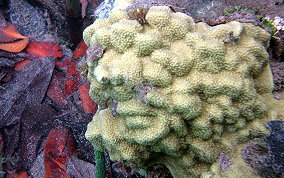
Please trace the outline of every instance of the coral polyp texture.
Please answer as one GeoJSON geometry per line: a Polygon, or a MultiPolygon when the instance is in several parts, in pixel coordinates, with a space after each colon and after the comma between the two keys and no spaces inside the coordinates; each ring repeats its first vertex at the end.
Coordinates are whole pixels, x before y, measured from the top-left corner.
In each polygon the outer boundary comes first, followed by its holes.
{"type": "MultiPolygon", "coordinates": [[[[98,60],[89,60],[89,79],[91,83],[90,96],[100,105],[100,109],[95,115],[87,130],[86,135],[96,149],[109,152],[111,159],[128,162],[136,163],[138,167],[147,167],[154,164],[165,164],[170,170],[174,177],[193,177],[209,175],[219,177],[221,168],[216,163],[220,155],[225,154],[234,159],[239,145],[255,138],[265,137],[268,132],[264,123],[272,119],[262,96],[273,91],[272,75],[268,64],[268,54],[266,50],[269,44],[270,36],[265,30],[248,23],[241,23],[236,21],[211,27],[204,23],[195,23],[191,17],[180,12],[174,13],[166,6],[153,6],[147,11],[144,23],[130,17],[131,10],[113,10],[107,19],[99,19],[84,30],[84,40],[88,46],[99,45],[104,49],[104,55],[98,60]]],[[[241,168],[235,166],[229,166],[228,170],[236,171],[241,168]]]]}

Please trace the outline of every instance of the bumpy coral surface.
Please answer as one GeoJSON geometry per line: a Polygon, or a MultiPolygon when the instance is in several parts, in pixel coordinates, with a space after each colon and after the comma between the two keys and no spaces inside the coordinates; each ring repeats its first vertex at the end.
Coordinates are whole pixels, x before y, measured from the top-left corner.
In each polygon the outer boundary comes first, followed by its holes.
{"type": "Polygon", "coordinates": [[[137,19],[130,19],[131,10],[115,10],[105,19],[99,19],[84,30],[84,40],[89,46],[98,45],[104,48],[105,52],[100,60],[89,63],[89,78],[91,82],[91,97],[100,105],[100,109],[96,114],[88,127],[86,137],[91,141],[95,148],[109,152],[111,159],[136,163],[139,167],[146,167],[152,164],[161,163],[166,165],[175,177],[188,177],[212,175],[210,171],[216,172],[216,162],[221,153],[233,157],[236,150],[236,146],[253,138],[262,137],[267,134],[267,130],[264,126],[263,120],[268,117],[267,109],[261,94],[271,92],[273,88],[272,76],[268,64],[268,54],[266,50],[270,37],[264,30],[251,24],[240,23],[235,21],[212,27],[204,23],[195,24],[192,18],[182,13],[175,13],[165,6],[155,6],[150,8],[145,17],[145,23],[140,24],[137,19]]]}

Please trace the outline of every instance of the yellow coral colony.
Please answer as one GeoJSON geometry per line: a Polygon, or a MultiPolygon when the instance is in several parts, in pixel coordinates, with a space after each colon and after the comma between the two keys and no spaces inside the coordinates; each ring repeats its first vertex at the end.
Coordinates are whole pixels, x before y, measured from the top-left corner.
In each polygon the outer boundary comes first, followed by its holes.
{"type": "MultiPolygon", "coordinates": [[[[266,50],[268,46],[270,35],[262,29],[251,24],[241,23],[234,21],[229,23],[211,27],[203,23],[195,24],[192,18],[180,12],[175,13],[165,6],[155,6],[150,8],[145,17],[147,23],[141,25],[136,19],[131,19],[127,12],[122,10],[113,10],[107,19],[99,19],[84,30],[84,40],[88,46],[99,45],[106,51],[97,63],[90,63],[89,78],[91,82],[91,98],[104,108],[98,111],[89,125],[85,136],[90,140],[95,148],[109,152],[112,160],[116,160],[136,163],[139,167],[145,167],[158,163],[165,164],[176,178],[204,176],[208,175],[217,177],[221,175],[220,168],[216,167],[216,161],[222,152],[234,159],[239,154],[237,149],[239,145],[251,139],[265,136],[267,132],[264,123],[271,118],[263,99],[263,94],[271,92],[273,88],[271,72],[268,65],[268,54],[266,50]]],[[[233,168],[240,169],[235,161],[233,168]]]]}

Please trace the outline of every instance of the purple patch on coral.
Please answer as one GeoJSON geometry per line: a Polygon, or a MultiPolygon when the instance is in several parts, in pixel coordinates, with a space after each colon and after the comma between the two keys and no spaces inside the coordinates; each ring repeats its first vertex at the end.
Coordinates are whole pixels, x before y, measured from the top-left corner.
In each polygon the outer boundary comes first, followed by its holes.
{"type": "Polygon", "coordinates": [[[233,164],[233,162],[228,155],[222,152],[222,154],[221,152],[217,161],[218,163],[221,167],[222,171],[226,171],[226,170],[229,166],[233,164]]]}

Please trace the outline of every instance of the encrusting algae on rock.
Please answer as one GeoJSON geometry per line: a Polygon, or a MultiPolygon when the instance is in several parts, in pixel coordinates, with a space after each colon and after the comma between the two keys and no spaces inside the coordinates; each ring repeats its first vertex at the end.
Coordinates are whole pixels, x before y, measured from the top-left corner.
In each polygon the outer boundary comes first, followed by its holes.
{"type": "Polygon", "coordinates": [[[273,90],[272,74],[268,65],[268,54],[266,50],[269,44],[270,35],[264,30],[251,24],[241,23],[235,21],[212,27],[204,23],[194,23],[192,18],[180,12],[174,13],[166,6],[153,6],[148,11],[145,17],[146,23],[140,23],[136,20],[130,18],[127,10],[113,10],[107,19],[98,19],[84,31],[84,40],[88,46],[99,45],[106,51],[99,60],[94,62],[89,62],[89,79],[91,83],[90,96],[103,108],[97,112],[87,129],[86,136],[96,149],[109,152],[111,159],[135,163],[139,166],[144,168],[154,164],[165,164],[170,170],[173,176],[178,178],[182,177],[213,176],[217,177],[224,176],[231,177],[236,171],[250,169],[238,164],[234,159],[239,152],[240,145],[254,138],[265,137],[268,132],[264,122],[274,119],[271,113],[267,108],[263,96],[273,90]],[[221,153],[233,158],[233,165],[224,173],[216,162],[221,153]]]}

